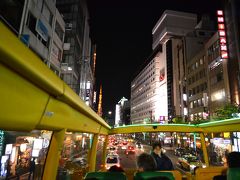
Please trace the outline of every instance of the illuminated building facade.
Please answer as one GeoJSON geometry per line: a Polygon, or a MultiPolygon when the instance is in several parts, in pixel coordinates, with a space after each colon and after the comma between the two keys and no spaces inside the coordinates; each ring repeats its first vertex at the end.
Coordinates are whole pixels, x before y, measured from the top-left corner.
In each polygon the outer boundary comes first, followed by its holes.
{"type": "Polygon", "coordinates": [[[94,80],[93,69],[94,54],[96,49],[92,44],[90,36],[89,15],[86,0],[76,0],[72,1],[60,0],[56,0],[57,7],[63,18],[66,24],[65,29],[66,29],[64,45],[64,49],[61,67],[62,69],[61,77],[80,97],[88,105],[92,108],[94,80]]]}
{"type": "Polygon", "coordinates": [[[223,16],[225,21],[224,25],[225,25],[228,49],[228,73],[230,78],[231,76],[231,80],[229,83],[230,88],[231,102],[234,104],[238,104],[239,106],[240,100],[240,49],[240,13],[239,15],[240,1],[238,0],[226,0],[225,3],[224,7],[223,16]]]}
{"type": "Polygon", "coordinates": [[[227,65],[228,59],[227,51],[223,50],[221,50],[222,44],[220,39],[225,38],[225,33],[223,34],[219,33],[221,32],[216,32],[212,38],[206,43],[205,48],[207,52],[206,51],[206,56],[208,64],[208,83],[209,105],[209,109],[210,115],[213,115],[214,110],[225,105],[226,103],[230,103],[231,102],[230,95],[229,83],[228,74],[228,69],[227,65]]]}
{"type": "Polygon", "coordinates": [[[129,100],[124,97],[117,103],[119,104],[116,104],[115,115],[115,126],[126,125],[130,124],[130,104],[129,100]]]}
{"type": "Polygon", "coordinates": [[[185,68],[186,64],[185,53],[185,41],[181,38],[193,30],[197,24],[197,15],[189,13],[166,10],[156,24],[152,31],[153,39],[153,54],[149,57],[148,63],[132,82],[131,87],[131,120],[133,124],[138,123],[149,123],[153,122],[166,123],[174,117],[187,115],[186,82],[185,84],[186,79],[185,68]]]}
{"type": "Polygon", "coordinates": [[[149,123],[161,120],[160,119],[160,114],[164,120],[167,115],[167,106],[163,105],[167,103],[167,93],[163,89],[167,90],[166,89],[166,69],[163,61],[160,66],[160,58],[164,55],[160,53],[162,50],[160,45],[153,53],[149,58],[148,63],[144,64],[144,68],[140,71],[131,84],[131,124],[145,123],[149,123]],[[162,89],[157,88],[161,85],[162,89]]]}

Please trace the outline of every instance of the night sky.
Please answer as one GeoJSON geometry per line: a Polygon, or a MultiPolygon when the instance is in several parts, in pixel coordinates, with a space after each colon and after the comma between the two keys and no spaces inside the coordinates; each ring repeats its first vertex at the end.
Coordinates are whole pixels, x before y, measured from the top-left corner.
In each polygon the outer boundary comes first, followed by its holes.
{"type": "Polygon", "coordinates": [[[88,5],[90,13],[90,22],[91,36],[97,47],[97,54],[96,77],[97,88],[99,89],[99,84],[101,83],[103,87],[103,112],[115,111],[115,106],[120,99],[124,96],[130,100],[130,85],[136,73],[147,58],[151,54],[152,48],[152,29],[165,9],[184,11],[198,14],[199,19],[204,12],[214,17],[217,9],[221,7],[222,4],[220,0],[150,0],[146,1],[134,0],[88,0],[88,5]]]}

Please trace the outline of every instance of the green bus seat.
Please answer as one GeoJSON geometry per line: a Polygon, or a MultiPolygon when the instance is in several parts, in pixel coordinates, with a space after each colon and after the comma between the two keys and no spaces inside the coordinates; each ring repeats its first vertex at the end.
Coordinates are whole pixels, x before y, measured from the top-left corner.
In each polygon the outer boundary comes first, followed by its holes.
{"type": "Polygon", "coordinates": [[[240,168],[229,168],[227,171],[227,180],[239,180],[240,178],[240,168]]]}
{"type": "Polygon", "coordinates": [[[151,172],[139,172],[135,174],[134,179],[135,180],[140,180],[155,179],[159,179],[163,178],[161,179],[175,180],[174,175],[170,172],[166,172],[155,171],[151,172]]]}
{"type": "Polygon", "coordinates": [[[87,179],[95,180],[93,179],[98,180],[127,180],[127,179],[124,173],[120,172],[91,172],[87,173],[84,179],[89,180],[87,179]]]}

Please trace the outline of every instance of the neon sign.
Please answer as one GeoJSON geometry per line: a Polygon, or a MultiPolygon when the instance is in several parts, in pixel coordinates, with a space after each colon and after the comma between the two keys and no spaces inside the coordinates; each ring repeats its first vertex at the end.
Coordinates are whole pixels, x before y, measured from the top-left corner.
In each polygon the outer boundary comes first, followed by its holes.
{"type": "Polygon", "coordinates": [[[2,155],[4,142],[4,131],[0,130],[0,158],[2,155]]]}
{"type": "Polygon", "coordinates": [[[225,22],[223,14],[223,11],[222,10],[218,10],[217,12],[218,26],[219,39],[220,45],[220,50],[221,58],[224,59],[228,59],[227,45],[226,36],[225,26],[224,22],[225,22]]]}

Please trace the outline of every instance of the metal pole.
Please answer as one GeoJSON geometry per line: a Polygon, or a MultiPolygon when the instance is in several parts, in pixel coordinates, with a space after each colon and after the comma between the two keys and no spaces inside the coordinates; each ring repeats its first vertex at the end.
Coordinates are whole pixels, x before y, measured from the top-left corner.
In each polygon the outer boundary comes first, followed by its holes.
{"type": "Polygon", "coordinates": [[[105,171],[106,157],[107,151],[108,139],[108,135],[106,135],[105,140],[103,146],[102,158],[102,162],[103,168],[105,171]]]}
{"type": "Polygon", "coordinates": [[[209,160],[206,146],[205,141],[205,137],[203,133],[200,133],[200,134],[201,143],[203,152],[204,160],[207,168],[208,166],[209,168],[209,160]]]}
{"type": "Polygon", "coordinates": [[[51,179],[56,179],[58,166],[59,165],[59,161],[62,149],[63,141],[64,141],[65,133],[66,129],[62,129],[64,130],[54,132],[52,136],[51,143],[49,149],[48,156],[47,154],[46,162],[44,168],[43,178],[44,180],[51,179]]]}
{"type": "Polygon", "coordinates": [[[94,172],[95,170],[96,162],[97,146],[99,134],[94,134],[93,141],[91,148],[89,162],[89,172],[94,172]]]}

